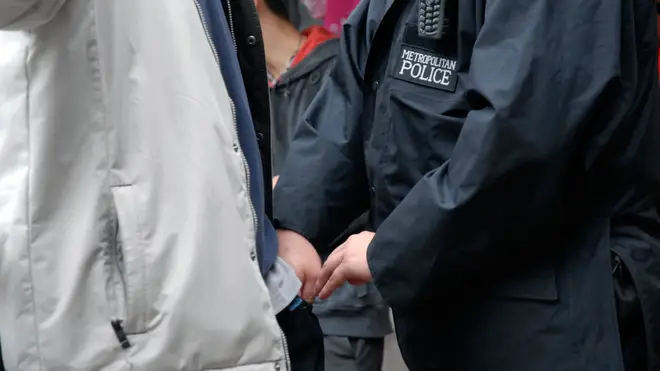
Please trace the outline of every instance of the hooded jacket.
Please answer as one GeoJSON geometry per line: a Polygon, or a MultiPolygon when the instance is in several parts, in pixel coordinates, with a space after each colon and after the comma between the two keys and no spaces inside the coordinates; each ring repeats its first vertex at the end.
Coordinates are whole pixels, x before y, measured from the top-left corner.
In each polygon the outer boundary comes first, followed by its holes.
{"type": "MultiPolygon", "coordinates": [[[[268,162],[268,96],[265,73],[258,73],[263,60],[252,58],[252,71],[238,70],[245,65],[246,45],[261,45],[259,33],[247,39],[251,18],[244,18],[240,29],[203,1],[81,0],[0,0],[0,34],[0,298],[0,330],[5,367],[8,371],[57,370],[215,370],[266,371],[287,369],[285,343],[280,334],[261,271],[268,270],[258,246],[269,229],[262,211],[269,210],[270,168],[259,169],[258,141],[268,162]],[[210,26],[231,29],[239,53],[219,53],[214,43],[232,41],[217,39],[210,26]],[[250,75],[243,82],[250,93],[246,100],[231,87],[221,72],[250,75]],[[247,112],[253,121],[236,118],[239,111],[247,112]],[[263,83],[262,90],[250,88],[263,83]],[[254,121],[255,128],[243,126],[254,121]]],[[[234,7],[234,17],[247,9],[234,7]]],[[[228,8],[238,2],[224,2],[228,8]]]]}
{"type": "Polygon", "coordinates": [[[611,248],[625,262],[639,291],[648,347],[648,370],[660,368],[660,223],[657,207],[660,188],[660,121],[655,112],[658,102],[657,46],[655,4],[646,0],[516,0],[404,1],[363,0],[346,22],[334,69],[304,116],[273,195],[276,225],[300,233],[317,246],[325,246],[367,206],[376,234],[368,249],[368,264],[379,292],[393,310],[401,351],[411,371],[461,370],[466,371],[622,371],[623,365],[614,290],[611,248]]]}

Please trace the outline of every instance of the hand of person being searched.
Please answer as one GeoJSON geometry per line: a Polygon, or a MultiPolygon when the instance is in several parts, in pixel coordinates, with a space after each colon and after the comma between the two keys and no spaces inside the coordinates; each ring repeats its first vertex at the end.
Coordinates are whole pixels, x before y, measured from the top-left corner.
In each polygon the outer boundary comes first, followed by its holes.
{"type": "Polygon", "coordinates": [[[285,230],[277,230],[279,246],[278,255],[291,266],[302,283],[300,295],[302,299],[309,303],[313,303],[316,291],[315,290],[316,283],[319,276],[322,264],[319,256],[312,244],[304,237],[296,232],[285,230]]]}
{"type": "Polygon", "coordinates": [[[365,284],[372,280],[372,276],[367,261],[367,249],[375,234],[371,232],[362,232],[348,238],[346,242],[339,247],[329,256],[322,269],[316,287],[319,298],[326,299],[338,288],[343,285],[345,281],[355,285],[365,284]]]}

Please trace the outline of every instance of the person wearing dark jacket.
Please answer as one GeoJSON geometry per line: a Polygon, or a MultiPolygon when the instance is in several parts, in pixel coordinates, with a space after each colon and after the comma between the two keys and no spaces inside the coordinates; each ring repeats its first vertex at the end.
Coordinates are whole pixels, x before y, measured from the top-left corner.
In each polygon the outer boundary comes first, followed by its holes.
{"type": "Polygon", "coordinates": [[[613,275],[628,274],[636,289],[645,332],[647,370],[660,368],[660,258],[660,224],[656,207],[660,188],[660,121],[655,112],[658,99],[657,45],[655,3],[645,0],[478,0],[410,1],[362,0],[344,27],[335,67],[301,123],[273,194],[281,255],[303,274],[303,290],[315,285],[323,298],[347,281],[357,284],[372,280],[385,300],[392,307],[401,351],[411,371],[455,370],[468,371],[622,371],[627,363],[623,357],[613,275]],[[353,235],[329,257],[320,274],[314,261],[315,247],[325,246],[367,207],[376,232],[353,235]]]}
{"type": "MultiPolygon", "coordinates": [[[[311,26],[299,32],[286,13],[286,3],[278,0],[255,0],[263,31],[271,97],[271,125],[273,174],[277,180],[299,121],[319,90],[334,64],[334,59],[339,47],[339,40],[320,25],[311,26]]],[[[326,371],[380,371],[383,359],[384,337],[392,332],[388,308],[383,302],[373,284],[358,286],[345,284],[329,299],[315,302],[313,311],[317,315],[324,334],[326,371]]],[[[362,231],[366,226],[366,215],[355,221],[349,231],[362,231]]],[[[321,256],[327,257],[329,250],[321,256]]]]}

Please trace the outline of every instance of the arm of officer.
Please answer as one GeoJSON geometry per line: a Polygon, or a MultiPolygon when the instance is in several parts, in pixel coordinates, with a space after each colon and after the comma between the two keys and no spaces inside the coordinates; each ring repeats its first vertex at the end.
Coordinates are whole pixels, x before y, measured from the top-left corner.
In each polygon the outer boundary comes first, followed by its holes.
{"type": "Polygon", "coordinates": [[[367,207],[369,199],[362,145],[362,135],[359,123],[360,108],[362,101],[361,85],[363,66],[365,62],[368,39],[368,15],[369,1],[363,1],[355,10],[344,27],[338,53],[333,70],[308,109],[298,128],[274,191],[274,206],[275,224],[277,228],[294,231],[303,236],[315,246],[325,246],[367,207]]]}
{"type": "MultiPolygon", "coordinates": [[[[610,234],[611,248],[618,254],[624,254],[630,256],[637,265],[636,270],[643,275],[650,278],[655,275],[651,272],[660,268],[660,207],[658,203],[660,188],[643,189],[639,186],[632,187],[621,202],[621,208],[610,221],[610,234]]],[[[657,301],[660,303],[660,296],[657,301]]]]}
{"type": "Polygon", "coordinates": [[[595,115],[607,114],[614,106],[622,88],[618,74],[621,70],[619,50],[621,30],[616,26],[620,21],[621,5],[619,1],[605,2],[598,0],[488,0],[485,21],[474,48],[469,76],[472,89],[468,92],[473,108],[469,113],[450,160],[421,179],[379,228],[368,249],[369,267],[379,291],[390,305],[403,309],[426,302],[428,298],[460,288],[462,284],[516,252],[529,251],[528,243],[542,236],[553,236],[553,230],[562,220],[569,164],[595,115]]]}
{"type": "Polygon", "coordinates": [[[51,20],[66,0],[0,0],[0,30],[27,30],[35,28],[51,20]]]}

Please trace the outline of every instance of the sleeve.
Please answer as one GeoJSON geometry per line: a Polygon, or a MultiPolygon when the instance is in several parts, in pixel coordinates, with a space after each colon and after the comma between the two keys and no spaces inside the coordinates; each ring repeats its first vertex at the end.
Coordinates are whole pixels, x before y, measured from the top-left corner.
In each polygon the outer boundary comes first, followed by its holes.
{"type": "Polygon", "coordinates": [[[430,298],[457,290],[485,271],[508,259],[522,259],[522,253],[532,250],[529,242],[552,236],[559,228],[567,209],[568,193],[573,191],[568,184],[586,163],[569,163],[582,148],[584,138],[596,122],[605,121],[621,92],[619,46],[621,35],[621,5],[619,1],[604,2],[597,0],[488,0],[486,7],[484,24],[477,37],[472,55],[467,96],[472,106],[449,160],[420,180],[378,229],[368,251],[368,261],[377,287],[388,304],[401,310],[427,302],[430,298]]]}
{"type": "Polygon", "coordinates": [[[33,29],[46,23],[52,19],[65,2],[65,0],[0,0],[0,30],[26,30],[33,29]]]}
{"type": "Polygon", "coordinates": [[[304,236],[315,246],[326,246],[347,227],[349,223],[368,207],[369,198],[365,169],[361,128],[359,124],[360,108],[363,100],[361,91],[362,71],[367,51],[367,18],[369,1],[363,1],[353,13],[345,25],[334,67],[299,124],[274,191],[274,220],[276,228],[292,230],[304,236]]]}
{"type": "MultiPolygon", "coordinates": [[[[631,199],[618,215],[612,219],[610,237],[611,249],[616,256],[623,260],[623,265],[628,269],[626,274],[618,274],[614,277],[617,288],[617,299],[622,299],[626,303],[630,303],[632,292],[639,302],[639,308],[642,312],[644,318],[651,318],[660,306],[660,255],[660,205],[657,205],[657,198],[647,197],[656,194],[660,191],[660,187],[655,187],[655,192],[649,191],[636,195],[637,197],[631,199]],[[656,205],[652,205],[655,200],[656,205]]],[[[653,330],[648,338],[648,349],[660,349],[660,333],[653,330]]]]}

